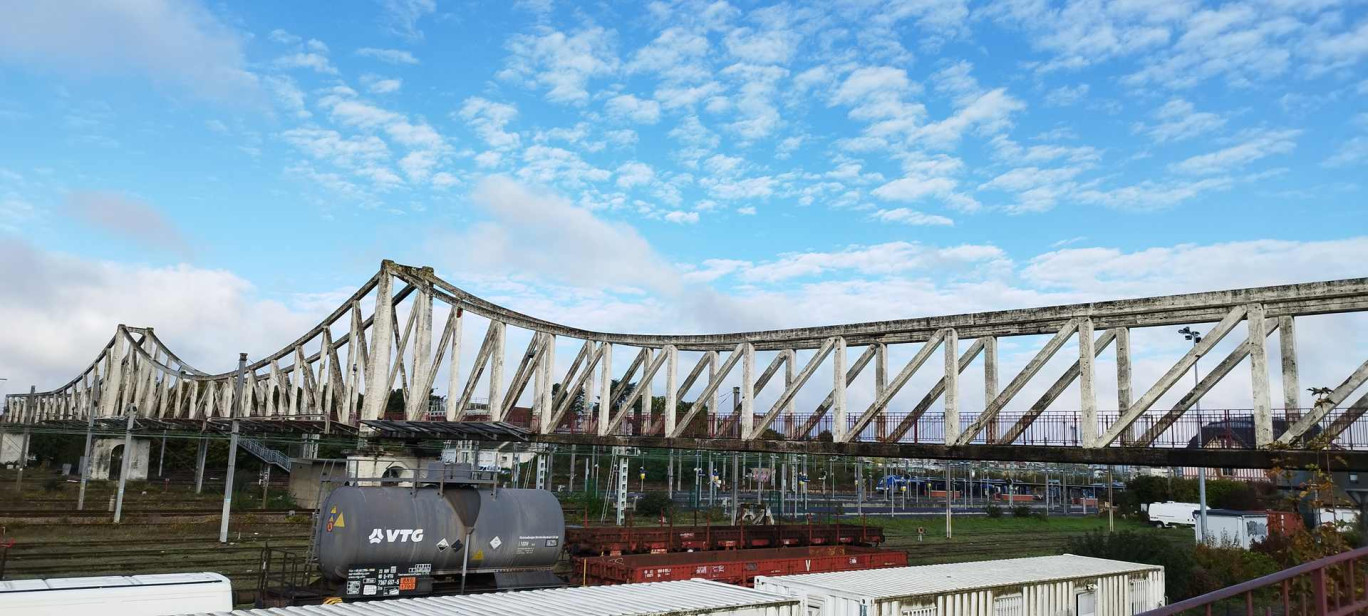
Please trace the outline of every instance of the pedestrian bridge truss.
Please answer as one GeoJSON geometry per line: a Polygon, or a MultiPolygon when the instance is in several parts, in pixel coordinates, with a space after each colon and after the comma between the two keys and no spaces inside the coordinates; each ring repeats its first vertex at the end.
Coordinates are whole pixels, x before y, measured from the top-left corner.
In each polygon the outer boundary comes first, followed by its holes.
{"type": "Polygon", "coordinates": [[[1269,466],[1269,453],[1336,449],[1358,460],[1368,447],[1368,432],[1358,433],[1368,393],[1347,402],[1368,377],[1368,361],[1358,364],[1354,348],[1337,350],[1345,379],[1307,408],[1298,408],[1297,317],[1368,310],[1368,278],[1082,304],[792,329],[704,335],[653,335],[589,331],[528,316],[469,294],[425,269],[385,261],[378,272],[318,325],[281,349],[233,371],[211,374],[185,362],[149,328],[121,325],[88,367],[54,390],[7,396],[6,424],[65,424],[122,417],[128,410],[147,423],[221,422],[226,418],[280,423],[292,430],[376,434],[367,422],[489,421],[518,424],[532,441],[948,457],[1166,463],[1179,459],[1159,451],[1202,449],[1206,459],[1269,466]],[[1208,323],[1206,335],[1153,383],[1132,384],[1131,329],[1208,323]],[[1236,369],[1250,371],[1248,408],[1192,411],[1203,396],[1236,369]],[[998,375],[998,341],[1015,336],[1049,337],[1019,373],[998,375]],[[1099,410],[1094,359],[1108,352],[1115,357],[1117,401],[1099,410]],[[976,409],[961,408],[962,371],[981,361],[985,402],[976,409]],[[1243,339],[1190,387],[1192,366],[1226,339],[1243,339]],[[1266,347],[1280,345],[1282,401],[1274,403],[1266,347]],[[851,405],[847,392],[863,373],[872,375],[872,401],[851,405]],[[1077,355],[1061,375],[1044,369],[1065,347],[1077,355]],[[1177,386],[1187,390],[1171,407],[1158,408],[1160,398],[1177,386]],[[1019,396],[1038,378],[1050,385],[1034,400],[1019,396]],[[1060,401],[1069,411],[1048,409],[1077,382],[1078,401],[1060,401]],[[924,392],[907,387],[919,372],[936,379],[924,392]],[[574,358],[556,362],[557,347],[574,358]]]}

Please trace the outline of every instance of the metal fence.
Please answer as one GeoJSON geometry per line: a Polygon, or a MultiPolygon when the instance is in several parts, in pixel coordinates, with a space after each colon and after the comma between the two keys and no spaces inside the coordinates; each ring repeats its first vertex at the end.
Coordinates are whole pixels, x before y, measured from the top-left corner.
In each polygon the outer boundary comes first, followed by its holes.
{"type": "Polygon", "coordinates": [[[1368,571],[1363,560],[1368,559],[1368,547],[1358,549],[1303,564],[1286,570],[1143,613],[1139,616],[1171,616],[1181,614],[1202,614],[1206,616],[1243,613],[1247,616],[1311,616],[1345,616],[1368,609],[1368,571]]]}
{"type": "MultiPolygon", "coordinates": [[[[1157,436],[1146,446],[1161,448],[1189,448],[1250,449],[1254,447],[1252,409],[1218,409],[1187,412],[1163,428],[1161,423],[1163,414],[1155,413],[1142,416],[1114,446],[1120,446],[1160,425],[1157,436]]],[[[862,429],[853,440],[861,442],[893,442],[892,436],[901,433],[895,442],[913,444],[940,444],[944,442],[945,418],[943,414],[927,413],[909,422],[907,413],[890,412],[879,416],[862,429]]],[[[1012,440],[1011,444],[1041,446],[1080,446],[1082,431],[1082,413],[1074,411],[1051,411],[1041,413],[1012,440]]],[[[815,418],[811,415],[779,416],[759,438],[790,440],[830,440],[833,424],[830,414],[815,418]]],[[[696,418],[686,430],[686,436],[709,438],[740,439],[741,433],[738,415],[710,413],[696,418]]],[[[663,418],[657,413],[649,416],[629,414],[610,434],[625,436],[659,436],[664,434],[663,418]]],[[[972,440],[973,444],[998,444],[1027,413],[1003,411],[972,440]]],[[[1333,440],[1338,449],[1368,450],[1368,421],[1353,421],[1333,440]]],[[[575,415],[567,414],[555,432],[578,434],[597,434],[598,412],[594,410],[575,415]]],[[[1274,409],[1274,436],[1281,434],[1295,419],[1308,413],[1310,409],[1274,409]]],[[[1307,432],[1313,436],[1328,428],[1350,410],[1337,407],[1330,412],[1307,432]]],[[[1119,413],[1102,411],[1097,414],[1097,433],[1101,433],[1118,418],[1119,413]]],[[[968,429],[977,419],[977,414],[961,413],[960,430],[968,429]]],[[[524,418],[512,422],[534,430],[539,429],[537,417],[524,418]]],[[[857,417],[848,416],[847,430],[854,429],[857,417]]],[[[755,425],[759,424],[762,416],[757,413],[755,425]]]]}

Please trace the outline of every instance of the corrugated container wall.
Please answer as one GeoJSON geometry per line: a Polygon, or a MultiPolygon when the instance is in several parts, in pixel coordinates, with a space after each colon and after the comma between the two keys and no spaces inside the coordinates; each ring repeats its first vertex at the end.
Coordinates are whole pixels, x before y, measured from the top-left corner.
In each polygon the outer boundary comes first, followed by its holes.
{"type": "Polygon", "coordinates": [[[1130,616],[1165,605],[1163,567],[1065,555],[1048,557],[886,569],[864,572],[863,580],[844,573],[756,578],[755,589],[804,598],[808,616],[1130,616]]]}
{"type": "Polygon", "coordinates": [[[433,616],[557,616],[566,615],[589,616],[804,616],[802,602],[792,597],[704,580],[683,581],[569,588],[386,600],[335,605],[271,608],[235,611],[228,616],[433,616]]]}

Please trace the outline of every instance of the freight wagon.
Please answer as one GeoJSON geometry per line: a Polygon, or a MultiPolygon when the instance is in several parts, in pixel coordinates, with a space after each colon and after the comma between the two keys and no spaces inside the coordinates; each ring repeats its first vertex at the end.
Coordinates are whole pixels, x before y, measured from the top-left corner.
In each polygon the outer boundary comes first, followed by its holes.
{"type": "Polygon", "coordinates": [[[733,525],[706,526],[624,527],[566,527],[567,548],[573,555],[610,555],[683,551],[702,551],[723,549],[845,545],[876,546],[884,541],[883,527],[854,524],[733,525]]]}
{"type": "Polygon", "coordinates": [[[755,579],[755,589],[802,598],[809,616],[1054,616],[1067,613],[1072,616],[1130,616],[1165,605],[1164,568],[1157,566],[1070,555],[1055,556],[894,568],[869,571],[798,575],[783,577],[762,576],[755,579]]]}
{"type": "Polygon", "coordinates": [[[578,558],[574,560],[571,579],[584,585],[617,584],[695,579],[705,579],[733,584],[750,586],[758,575],[783,575],[838,571],[850,571],[907,566],[907,555],[905,551],[852,546],[829,546],[825,547],[781,548],[682,553],[643,554],[578,558]]]}

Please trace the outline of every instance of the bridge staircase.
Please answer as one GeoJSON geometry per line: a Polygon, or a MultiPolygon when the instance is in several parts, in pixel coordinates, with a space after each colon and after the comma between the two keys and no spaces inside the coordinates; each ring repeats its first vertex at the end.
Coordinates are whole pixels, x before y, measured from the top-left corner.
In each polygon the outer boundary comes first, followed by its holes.
{"type": "Polygon", "coordinates": [[[246,451],[264,462],[280,468],[288,473],[291,469],[291,457],[285,453],[270,447],[258,439],[247,437],[239,437],[239,446],[246,451]]]}

